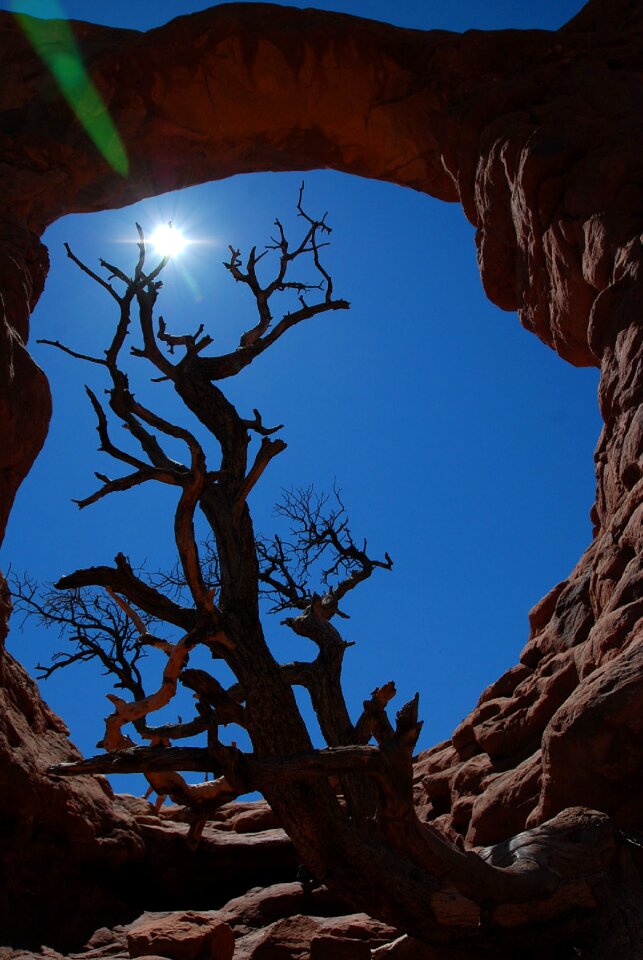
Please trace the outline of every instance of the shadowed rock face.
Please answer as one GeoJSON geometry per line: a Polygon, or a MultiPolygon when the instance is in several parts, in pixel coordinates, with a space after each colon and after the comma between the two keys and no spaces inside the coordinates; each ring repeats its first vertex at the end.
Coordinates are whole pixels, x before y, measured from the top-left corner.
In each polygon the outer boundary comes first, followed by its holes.
{"type": "Polygon", "coordinates": [[[132,817],[113,806],[110,785],[102,778],[85,778],[70,791],[66,783],[53,781],[44,773],[49,763],[77,759],[81,754],[69,743],[67,728],[39,697],[37,687],[17,662],[7,654],[2,659],[2,687],[0,691],[0,913],[3,942],[39,943],[48,929],[60,936],[63,904],[80,903],[82,910],[64,908],[66,943],[71,944],[86,936],[99,924],[116,920],[127,907],[114,880],[122,864],[140,859],[144,849],[140,831],[132,817]]]}
{"type": "MultiPolygon", "coordinates": [[[[334,14],[250,4],[205,10],[145,34],[80,24],[76,28],[83,56],[127,147],[130,176],[117,176],[94,150],[10,14],[0,14],[3,73],[0,101],[0,488],[3,526],[16,490],[45,439],[50,408],[47,382],[26,351],[29,313],[40,296],[48,257],[38,235],[61,214],[118,206],[155,193],[245,171],[330,167],[411,187],[448,201],[459,201],[477,229],[478,258],[486,294],[570,362],[601,367],[599,401],[605,425],[596,450],[595,539],[568,578],[532,609],[530,637],[517,665],[488,689],[448,742],[423,755],[418,764],[418,803],[426,816],[454,837],[475,845],[498,842],[574,804],[605,810],[626,830],[641,829],[643,693],[642,689],[643,401],[641,237],[643,231],[641,43],[643,10],[637,2],[594,0],[557,34],[538,31],[458,34],[410,31],[334,14]]],[[[6,864],[17,871],[16,894],[31,887],[42,893],[43,852],[54,836],[74,863],[91,863],[108,844],[116,860],[140,855],[140,829],[127,825],[97,785],[54,784],[41,775],[45,765],[68,751],[63,730],[7,655],[3,675],[9,718],[0,734],[5,789],[0,792],[2,823],[12,823],[24,843],[2,848],[6,864]],[[30,736],[54,745],[38,757],[30,736]]],[[[50,883],[48,922],[55,926],[56,882],[50,883]]],[[[56,22],[42,26],[54,42],[56,22]]],[[[4,911],[14,921],[11,897],[4,911]]]]}
{"type": "Polygon", "coordinates": [[[153,807],[138,798],[114,797],[106,778],[85,777],[73,784],[46,775],[48,765],[80,759],[80,753],[69,743],[66,725],[42,702],[35,683],[9,654],[3,655],[0,694],[0,944],[21,945],[55,944],[60,949],[71,949],[86,941],[97,927],[132,920],[145,909],[210,909],[254,886],[295,879],[298,860],[284,831],[275,828],[266,804],[237,804],[231,812],[226,807],[212,827],[207,827],[198,850],[190,850],[186,841],[187,825],[153,815],[153,807]]]}

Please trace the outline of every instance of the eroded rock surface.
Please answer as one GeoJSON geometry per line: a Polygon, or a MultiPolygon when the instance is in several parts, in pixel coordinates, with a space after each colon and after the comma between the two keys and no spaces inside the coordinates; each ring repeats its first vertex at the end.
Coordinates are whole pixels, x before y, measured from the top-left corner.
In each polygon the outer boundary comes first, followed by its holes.
{"type": "Polygon", "coordinates": [[[143,842],[133,817],[113,806],[109,784],[101,778],[88,777],[73,785],[47,776],[46,769],[51,763],[71,761],[81,756],[69,742],[65,724],[41,700],[35,683],[7,652],[1,660],[2,682],[0,689],[0,911],[4,943],[29,943],[55,929],[59,943],[62,916],[68,945],[88,936],[99,923],[116,919],[125,906],[112,880],[122,863],[135,860],[143,854],[143,842]],[[78,905],[72,913],[67,910],[72,901],[78,905]]]}
{"type": "Polygon", "coordinates": [[[108,782],[102,777],[85,777],[73,782],[47,776],[46,769],[51,764],[76,760],[81,755],[69,741],[66,725],[42,701],[36,684],[6,651],[1,661],[0,716],[0,938],[4,944],[36,946],[41,942],[64,949],[77,948],[98,927],[131,920],[144,909],[207,909],[260,884],[267,885],[283,880],[295,880],[298,862],[287,835],[275,826],[265,829],[275,819],[265,803],[250,803],[221,809],[220,821],[207,826],[197,851],[186,845],[188,825],[171,820],[171,810],[158,817],[147,802],[137,797],[114,797],[108,782]]]}
{"type": "MultiPolygon", "coordinates": [[[[323,887],[305,896],[298,882],[251,890],[245,895],[230,901],[218,910],[145,912],[130,924],[98,929],[81,949],[66,955],[71,960],[134,960],[139,957],[181,960],[239,960],[370,960],[371,953],[400,939],[396,930],[363,914],[344,913],[340,903],[323,887]]],[[[0,949],[0,960],[63,960],[63,955],[47,946],[37,951],[0,949]]]]}
{"type": "Polygon", "coordinates": [[[167,957],[171,960],[196,960],[200,958],[211,960],[231,960],[235,947],[235,939],[231,928],[219,918],[215,911],[201,912],[191,910],[187,911],[158,914],[145,914],[127,928],[127,945],[130,958],[157,956],[167,957]]]}

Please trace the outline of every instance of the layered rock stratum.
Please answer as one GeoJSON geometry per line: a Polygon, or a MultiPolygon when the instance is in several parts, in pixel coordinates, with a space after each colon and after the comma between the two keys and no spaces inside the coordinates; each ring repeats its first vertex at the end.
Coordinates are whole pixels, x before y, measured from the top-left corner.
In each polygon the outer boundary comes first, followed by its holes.
{"type": "MultiPolygon", "coordinates": [[[[423,816],[466,847],[499,843],[573,805],[603,810],[635,845],[642,828],[643,488],[643,334],[640,321],[643,218],[642,8],[635,0],[593,0],[559,32],[424,33],[333,14],[250,4],[212,8],[145,34],[75,23],[81,54],[126,144],[130,175],[121,177],[97,154],[11,14],[0,13],[3,82],[0,93],[0,483],[4,526],[14,495],[45,438],[51,405],[46,378],[27,353],[28,319],[42,289],[49,262],[39,235],[62,214],[118,206],[159,192],[247,171],[326,167],[390,181],[460,204],[477,230],[478,259],[486,294],[570,363],[600,367],[599,401],[604,424],[595,455],[597,483],[593,542],[572,572],[530,612],[531,632],[517,664],[486,691],[449,741],[421,755],[416,766],[417,805],[423,816]]],[[[85,957],[134,956],[144,935],[129,926],[144,910],[193,912],[163,922],[173,930],[192,930],[205,910],[208,931],[224,923],[238,935],[238,957],[421,957],[423,948],[366,918],[354,919],[337,904],[301,903],[293,851],[278,827],[245,834],[218,826],[188,870],[180,871],[191,854],[178,842],[181,829],[129,802],[115,801],[102,781],[60,782],[45,775],[48,764],[75,757],[62,722],[53,716],[20,666],[3,653],[0,729],[3,898],[0,904],[4,940],[16,947],[78,949],[89,939],[85,957]],[[271,885],[235,906],[225,902],[256,885],[271,885]]],[[[59,24],[44,24],[46,42],[55,44],[59,24]]],[[[204,939],[192,956],[214,953],[204,939]]],[[[5,631],[10,607],[3,593],[5,631]]]]}

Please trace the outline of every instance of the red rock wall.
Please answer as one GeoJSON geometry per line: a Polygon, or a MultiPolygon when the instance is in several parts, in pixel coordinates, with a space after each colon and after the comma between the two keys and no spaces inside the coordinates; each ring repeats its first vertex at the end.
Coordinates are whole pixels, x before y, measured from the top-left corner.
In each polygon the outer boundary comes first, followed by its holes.
{"type": "Polygon", "coordinates": [[[3,218],[0,211],[0,384],[0,522],[0,529],[3,535],[16,492],[27,474],[46,437],[51,411],[51,399],[47,380],[26,349],[30,314],[42,291],[49,263],[46,249],[31,232],[13,219],[3,218]]]}
{"type": "Polygon", "coordinates": [[[60,940],[62,927],[67,944],[77,943],[99,925],[117,918],[125,906],[115,883],[109,883],[121,864],[142,857],[143,845],[139,829],[131,816],[113,807],[108,783],[102,779],[85,778],[71,789],[67,783],[46,776],[46,768],[51,763],[72,761],[81,755],[69,742],[67,728],[40,698],[36,685],[8,653],[1,658],[0,715],[0,925],[3,943],[44,943],[46,930],[60,940]]]}
{"type": "MultiPolygon", "coordinates": [[[[122,134],[130,160],[130,176],[120,178],[97,156],[9,14],[0,14],[4,82],[0,90],[0,175],[3,181],[0,239],[1,328],[0,333],[0,489],[5,514],[46,433],[49,407],[47,384],[25,349],[28,315],[41,289],[48,261],[38,238],[47,223],[68,212],[114,207],[157,192],[246,171],[328,167],[394,182],[460,203],[477,229],[478,258],[486,292],[501,307],[518,310],[521,323],[572,363],[601,365],[600,403],[605,425],[597,450],[596,538],[573,572],[531,612],[531,635],[516,667],[489,688],[449,743],[425,754],[418,768],[418,796],[427,816],[470,843],[484,844],[506,837],[574,802],[609,811],[623,827],[641,827],[641,599],[643,396],[640,319],[642,206],[641,4],[627,0],[594,0],[560,32],[420,33],[335,15],[247,4],[203,11],[145,35],[86,25],[76,27],[85,59],[122,134]]],[[[7,694],[20,711],[43,710],[34,690],[6,671],[7,694]]],[[[44,832],[54,831],[56,817],[40,807],[44,832]]],[[[5,757],[15,750],[7,733],[5,757]]],[[[65,796],[75,805],[77,786],[65,796]]],[[[29,807],[29,776],[23,780],[29,807]]]]}

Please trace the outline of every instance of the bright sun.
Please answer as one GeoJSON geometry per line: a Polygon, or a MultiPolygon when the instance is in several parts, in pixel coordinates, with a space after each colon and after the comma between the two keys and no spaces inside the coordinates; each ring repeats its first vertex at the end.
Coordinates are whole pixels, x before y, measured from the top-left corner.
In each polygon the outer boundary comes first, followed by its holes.
{"type": "Polygon", "coordinates": [[[183,251],[189,242],[180,230],[174,227],[170,223],[157,227],[149,238],[154,247],[156,253],[164,257],[169,256],[176,256],[183,251]]]}

